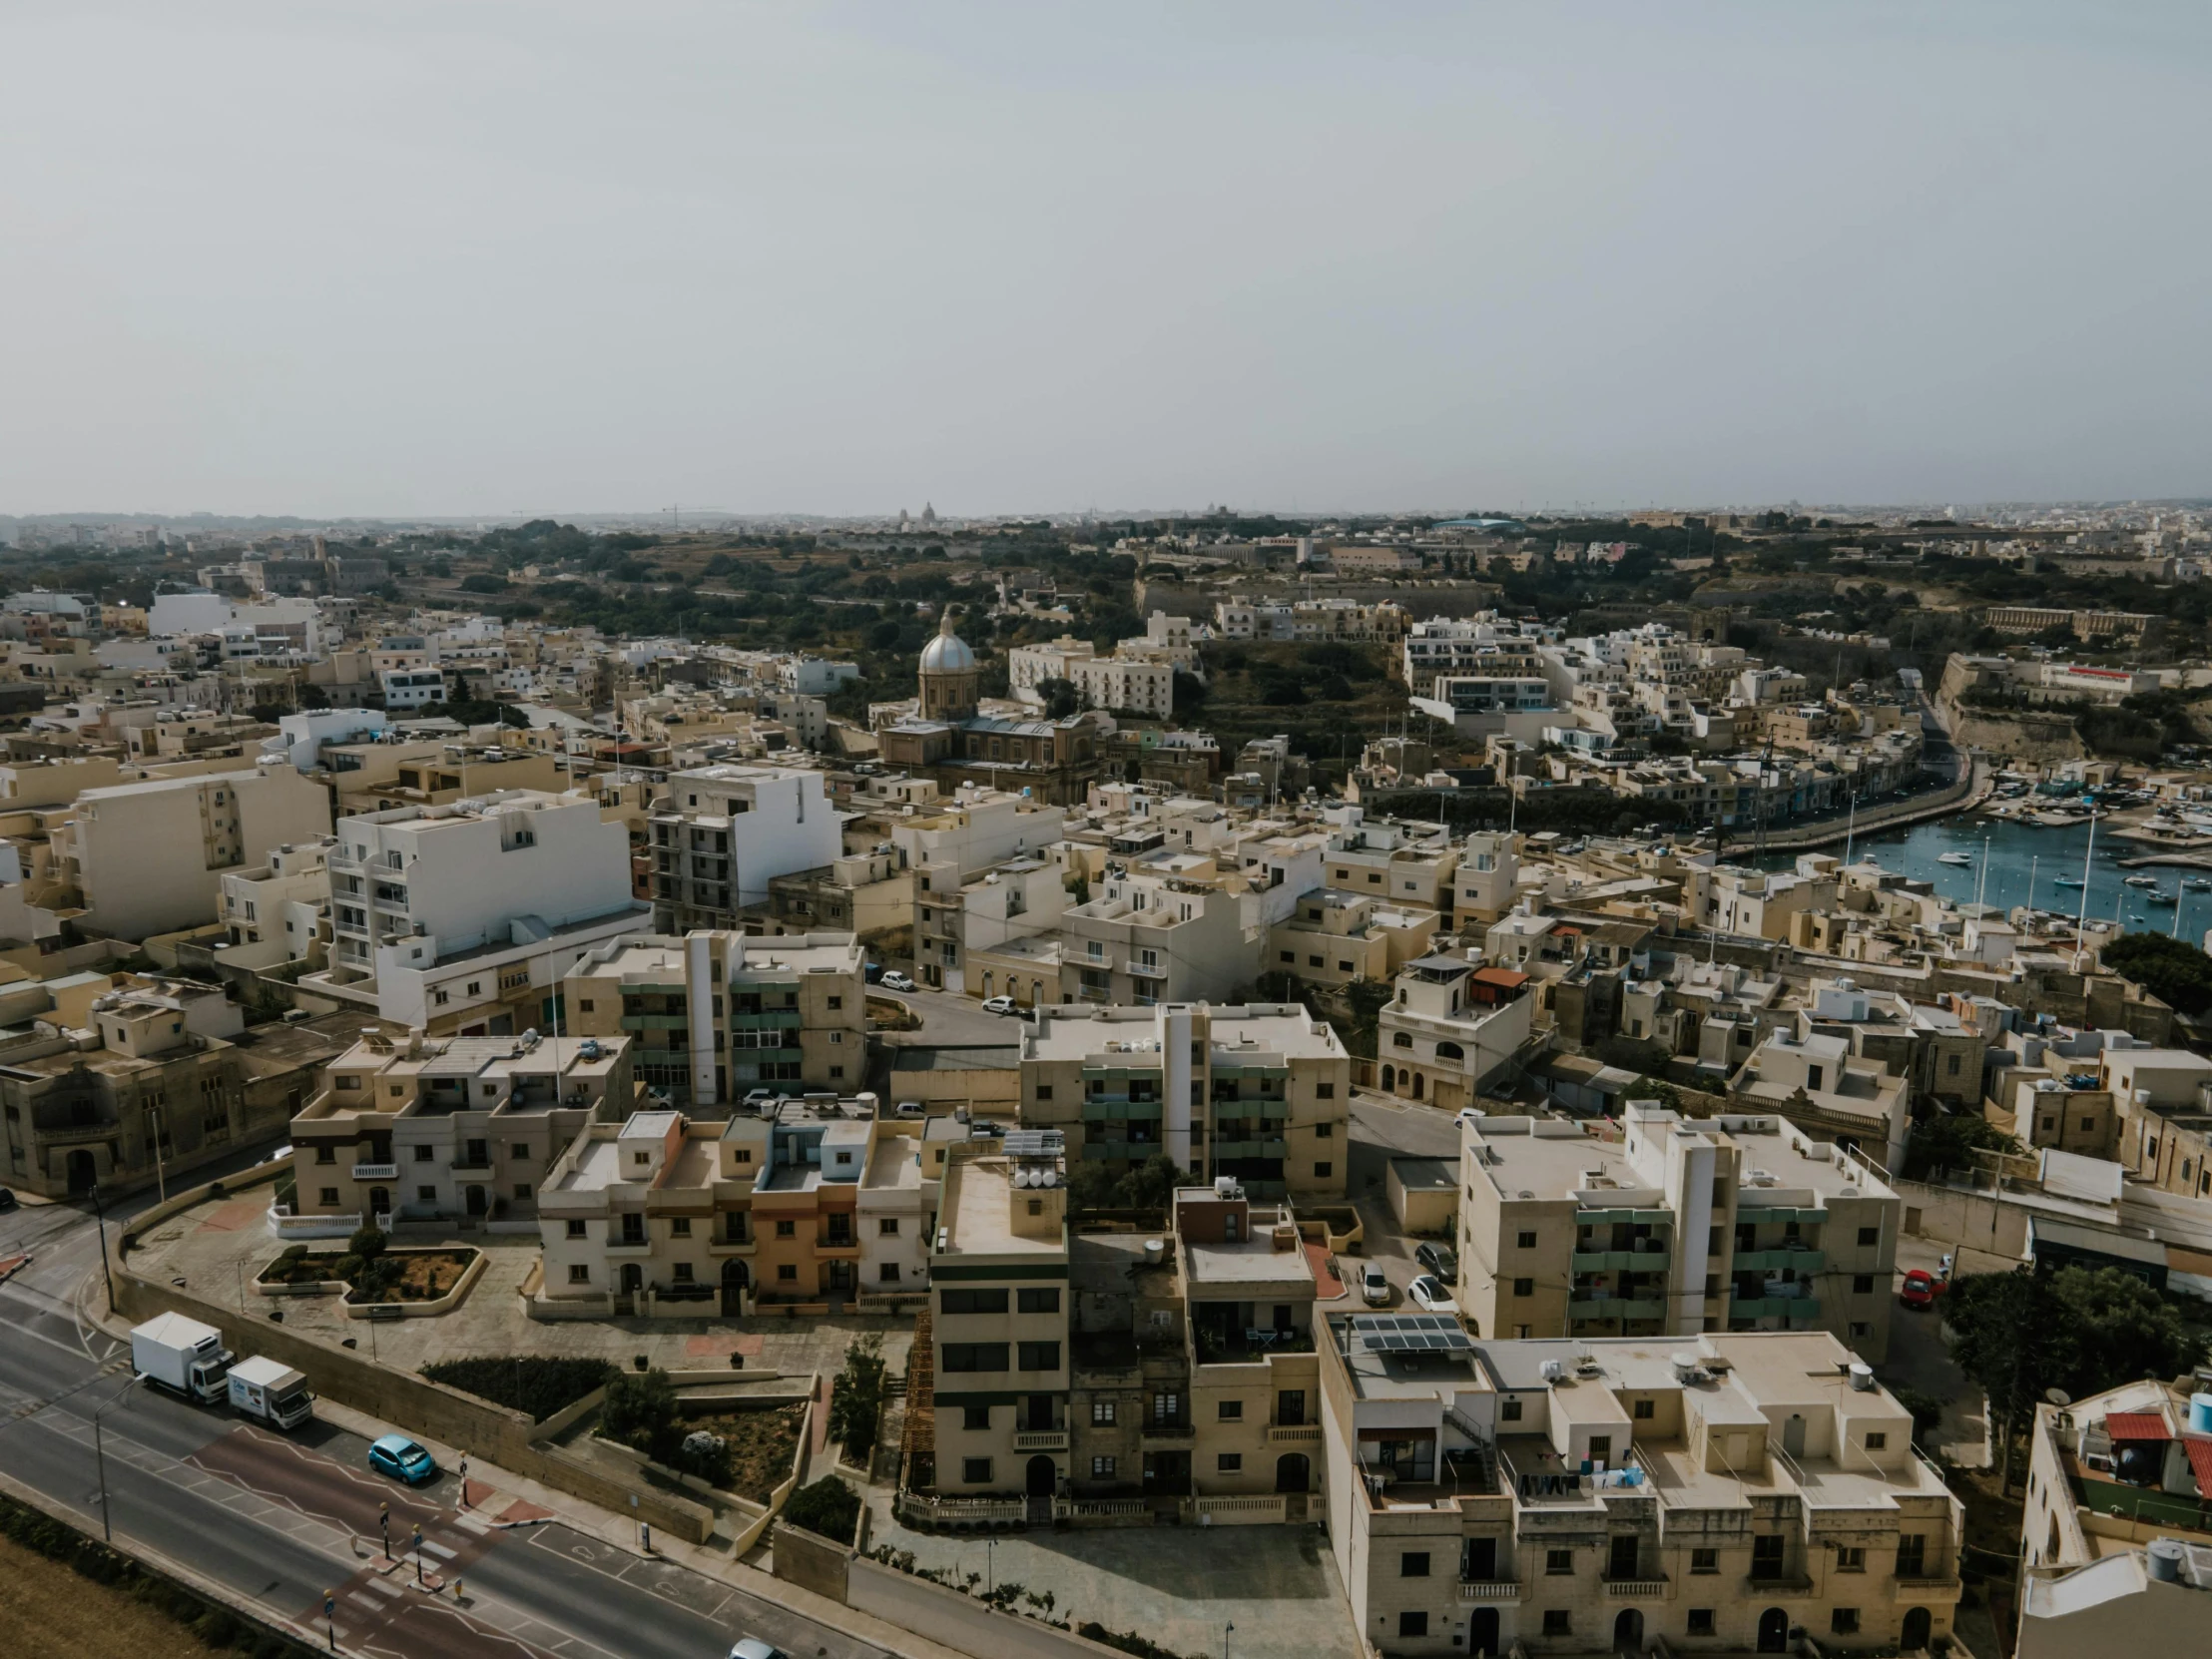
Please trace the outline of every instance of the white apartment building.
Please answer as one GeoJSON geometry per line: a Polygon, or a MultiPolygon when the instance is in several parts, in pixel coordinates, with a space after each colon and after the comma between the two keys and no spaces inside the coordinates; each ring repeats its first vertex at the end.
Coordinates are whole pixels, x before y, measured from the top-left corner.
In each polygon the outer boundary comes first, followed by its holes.
{"type": "Polygon", "coordinates": [[[79,796],[71,818],[52,830],[53,868],[81,891],[85,926],[130,940],[212,922],[220,915],[223,874],[265,864],[276,846],[313,841],[331,830],[328,796],[322,789],[283,764],[89,789],[79,796]]]}
{"type": "Polygon", "coordinates": [[[1262,969],[1267,932],[1259,894],[1218,884],[1213,860],[1193,854],[1172,854],[1141,869],[1111,865],[1087,902],[1069,906],[1060,913],[1061,1001],[1124,1006],[1230,999],[1248,992],[1262,969]],[[1174,867],[1187,861],[1190,874],[1174,867]]]}
{"type": "Polygon", "coordinates": [[[1501,831],[1476,831],[1466,836],[1450,880],[1447,901],[1442,907],[1455,928],[1465,929],[1494,922],[1513,907],[1519,868],[1520,836],[1501,831]]]}
{"type": "Polygon", "coordinates": [[[1435,618],[1409,625],[1400,647],[1400,669],[1409,693],[1417,699],[1438,695],[1434,690],[1440,677],[1504,678],[1509,679],[1544,678],[1544,665],[1539,650],[1544,634],[1490,614],[1464,619],[1435,618]]]}
{"type": "Polygon", "coordinates": [[[1458,1301],[1478,1329],[1512,1337],[1684,1336],[1710,1330],[1825,1330],[1876,1363],[1886,1358],[1902,1200],[1869,1167],[1774,1116],[1731,1116],[1686,1122],[1650,1101],[1630,1101],[1619,1130],[1562,1119],[1495,1116],[1462,1127],[1458,1301]]]}
{"type": "Polygon", "coordinates": [[[1021,1122],[1065,1133],[1073,1157],[1138,1163],[1162,1153],[1206,1181],[1232,1176],[1256,1198],[1306,1200],[1343,1195],[1347,1171],[1351,1060],[1334,1029],[1297,1004],[1045,1009],[1021,1038],[1021,1122]]]}
{"type": "Polygon", "coordinates": [[[224,958],[227,964],[262,967],[306,959],[319,966],[327,936],[330,885],[325,856],[335,837],[324,837],[310,843],[276,846],[265,864],[222,875],[222,920],[230,931],[230,947],[224,958]]]}
{"type": "Polygon", "coordinates": [[[1359,806],[1329,809],[1324,815],[1334,827],[1324,857],[1327,882],[1331,887],[1382,897],[1394,902],[1447,911],[1452,908],[1450,889],[1460,853],[1441,825],[1382,821],[1369,822],[1359,806]]]}
{"type": "Polygon", "coordinates": [[[1379,1087],[1385,1092],[1454,1110],[1474,1103],[1486,1082],[1514,1062],[1529,1040],[1534,999],[1528,994],[1529,976],[1517,970],[1476,964],[1462,957],[1437,954],[1411,960],[1395,977],[1392,1000],[1381,1012],[1378,1025],[1379,1087]]]}
{"type": "Polygon", "coordinates": [[[906,866],[917,869],[951,866],[963,880],[966,873],[1040,852],[1062,838],[1065,817],[1061,807],[1037,804],[1021,796],[962,784],[949,800],[929,800],[898,816],[886,815],[889,838],[906,866]]]}
{"type": "Polygon", "coordinates": [[[448,699],[444,672],[436,667],[386,669],[379,674],[379,683],[386,709],[394,712],[418,710],[426,706],[443,703],[448,699]]]}
{"type": "Polygon", "coordinates": [[[1223,639],[1318,642],[1325,641],[1396,641],[1406,626],[1405,612],[1389,600],[1370,605],[1348,599],[1335,598],[1292,601],[1269,599],[1216,602],[1215,627],[1223,639]]]}
{"type": "Polygon", "coordinates": [[[970,975],[973,957],[1001,950],[1012,942],[1054,933],[1071,901],[1058,863],[1030,855],[963,874],[951,864],[926,865],[914,872],[912,909],[914,962],[921,981],[935,987],[986,997],[997,993],[985,985],[983,974],[970,975]]]}
{"type": "Polygon", "coordinates": [[[513,790],[441,807],[411,808],[346,818],[325,857],[330,876],[332,944],[328,969],[301,977],[300,990],[339,1003],[373,1008],[386,1021],[430,1032],[493,1035],[552,1025],[559,980],[594,945],[647,924],[651,909],[631,897],[628,829],[604,818],[596,802],[513,790]]]}
{"type": "Polygon", "coordinates": [[[1014,696],[1040,708],[1045,701],[1042,688],[1048,681],[1065,681],[1074,688],[1084,707],[1126,712],[1165,719],[1173,714],[1173,664],[1118,651],[1112,657],[1099,657],[1091,642],[1065,636],[1048,644],[1015,647],[1009,655],[1009,679],[1014,696]]]}
{"type": "Polygon", "coordinates": [[[724,929],[738,925],[738,911],[769,898],[769,883],[776,877],[831,864],[843,851],[837,818],[825,793],[820,772],[757,766],[719,765],[670,774],[665,792],[650,815],[654,899],[661,930],[681,933],[701,928],[724,929]]]}

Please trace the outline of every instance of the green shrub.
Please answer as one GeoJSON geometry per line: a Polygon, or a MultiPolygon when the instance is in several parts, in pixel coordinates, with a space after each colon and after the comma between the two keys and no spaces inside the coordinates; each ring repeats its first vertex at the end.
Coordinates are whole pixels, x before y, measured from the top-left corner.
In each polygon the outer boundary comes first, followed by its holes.
{"type": "Polygon", "coordinates": [[[600,1433],[665,1462],[680,1443],[674,1384],[666,1372],[655,1367],[641,1375],[618,1373],[609,1379],[600,1421],[600,1433]]]}
{"type": "Polygon", "coordinates": [[[842,1480],[830,1474],[795,1490],[787,1502],[783,1515],[786,1522],[841,1544],[852,1543],[861,1504],[859,1496],[842,1480]]]}
{"type": "Polygon", "coordinates": [[[870,1335],[849,1344],[843,1367],[836,1380],[829,1410],[828,1432],[843,1449],[848,1460],[864,1467],[873,1451],[885,1389],[885,1363],[882,1358],[880,1337],[870,1335]]]}
{"type": "Polygon", "coordinates": [[[388,1241],[383,1231],[372,1223],[355,1231],[348,1241],[348,1253],[367,1261],[372,1261],[382,1256],[388,1247],[388,1241]]]}

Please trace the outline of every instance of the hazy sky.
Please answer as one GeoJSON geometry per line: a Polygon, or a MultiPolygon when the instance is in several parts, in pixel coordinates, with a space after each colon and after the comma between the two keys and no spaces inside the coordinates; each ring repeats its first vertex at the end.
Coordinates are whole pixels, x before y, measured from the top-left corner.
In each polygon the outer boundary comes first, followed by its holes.
{"type": "Polygon", "coordinates": [[[269,511],[311,515],[627,511],[667,505],[837,513],[1236,506],[1294,509],[1992,499],[2212,493],[2212,11],[2200,4],[1350,4],[838,5],[441,0],[0,4],[0,511],[269,511]]]}

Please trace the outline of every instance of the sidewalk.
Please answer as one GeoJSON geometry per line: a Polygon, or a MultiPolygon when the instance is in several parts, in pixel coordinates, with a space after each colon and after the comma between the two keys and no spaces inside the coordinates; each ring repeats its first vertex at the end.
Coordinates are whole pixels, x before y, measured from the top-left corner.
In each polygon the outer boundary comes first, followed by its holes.
{"type": "MultiPolygon", "coordinates": [[[[498,1467],[460,1447],[411,1433],[446,1468],[457,1470],[467,1457],[466,1512],[490,1529],[555,1521],[630,1555],[676,1563],[734,1589],[779,1606],[903,1659],[967,1659],[956,1651],[738,1561],[712,1547],[659,1535],[649,1551],[640,1547],[637,1522],[498,1467]]],[[[390,1430],[389,1424],[325,1396],[316,1396],[315,1413],[339,1427],[372,1440],[390,1430]]],[[[92,1322],[109,1335],[128,1344],[128,1323],[97,1314],[92,1322]]]]}

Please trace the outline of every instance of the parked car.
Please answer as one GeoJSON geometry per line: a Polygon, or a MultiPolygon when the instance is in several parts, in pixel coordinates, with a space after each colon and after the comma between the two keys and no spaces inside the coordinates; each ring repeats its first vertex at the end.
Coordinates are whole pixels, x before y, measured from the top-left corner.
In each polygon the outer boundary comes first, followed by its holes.
{"type": "Polygon", "coordinates": [[[925,1107],[920,1101],[902,1101],[895,1104],[894,1115],[899,1119],[919,1119],[926,1116],[925,1107]]]}
{"type": "Polygon", "coordinates": [[[1900,1291],[1900,1302],[1909,1309],[1925,1310],[1933,1306],[1941,1288],[1934,1276],[1924,1270],[1915,1269],[1907,1272],[1900,1291]]]}
{"type": "Polygon", "coordinates": [[[1362,1266],[1360,1281],[1363,1300],[1370,1306],[1386,1306],[1390,1299],[1390,1285],[1381,1265],[1375,1262],[1368,1262],[1362,1266]]]}
{"type": "Polygon", "coordinates": [[[765,1641],[752,1637],[744,1637],[737,1641],[730,1650],[729,1659],[790,1659],[789,1655],[765,1641]]]}
{"type": "Polygon", "coordinates": [[[883,988],[898,992],[913,992],[916,988],[915,982],[907,975],[894,969],[881,974],[878,982],[883,988]]]}
{"type": "Polygon", "coordinates": [[[981,1004],[982,1010],[995,1015],[1010,1016],[1017,1013],[1017,1004],[1011,996],[1000,995],[985,999],[981,1004]]]}
{"type": "Polygon", "coordinates": [[[1469,1107],[1461,1109],[1455,1116],[1455,1125],[1461,1126],[1472,1124],[1479,1126],[1486,1116],[1481,1110],[1469,1107]]]}
{"type": "Polygon", "coordinates": [[[1434,1276],[1424,1274],[1415,1278],[1408,1287],[1408,1298],[1415,1306],[1428,1313],[1456,1316],[1457,1308],[1448,1291],[1434,1276]]]}
{"type": "Polygon", "coordinates": [[[1456,1283],[1456,1256],[1448,1247],[1432,1242],[1423,1242],[1416,1247],[1414,1260],[1439,1280],[1447,1284],[1456,1283]]]}
{"type": "Polygon", "coordinates": [[[399,1479],[410,1485],[420,1485],[434,1478],[439,1471],[434,1458],[418,1443],[402,1435],[393,1434],[380,1437],[371,1444],[367,1458],[370,1470],[399,1479]]]}

